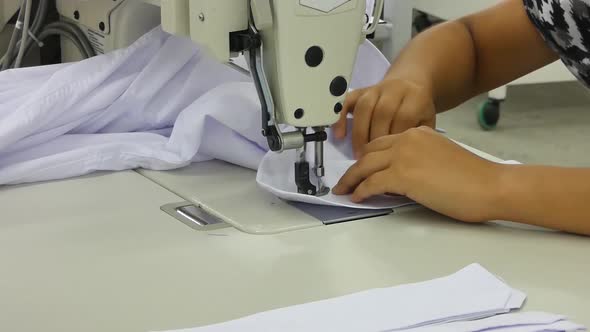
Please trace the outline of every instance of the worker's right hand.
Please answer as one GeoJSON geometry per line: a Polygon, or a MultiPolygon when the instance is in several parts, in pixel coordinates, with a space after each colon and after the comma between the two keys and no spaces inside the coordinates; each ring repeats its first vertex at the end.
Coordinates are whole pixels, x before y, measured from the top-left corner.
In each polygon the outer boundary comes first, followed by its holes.
{"type": "Polygon", "coordinates": [[[423,126],[436,127],[436,112],[432,95],[426,87],[408,80],[387,78],[378,84],[367,88],[355,90],[348,94],[339,120],[333,127],[334,136],[338,139],[344,139],[347,135],[347,117],[349,113],[353,113],[352,144],[356,159],[360,156],[363,147],[370,142],[380,137],[403,132],[411,128],[423,126]]]}

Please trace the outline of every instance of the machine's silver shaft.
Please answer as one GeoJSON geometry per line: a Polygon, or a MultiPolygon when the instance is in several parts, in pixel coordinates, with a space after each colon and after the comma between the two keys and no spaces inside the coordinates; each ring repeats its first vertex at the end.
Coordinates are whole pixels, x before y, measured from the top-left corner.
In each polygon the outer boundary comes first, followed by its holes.
{"type": "MultiPolygon", "coordinates": [[[[315,150],[314,171],[317,178],[317,196],[322,196],[327,194],[330,192],[330,188],[326,187],[323,181],[325,175],[324,156],[324,141],[316,141],[315,144],[315,150]]],[[[320,128],[315,131],[323,130],[323,128],[320,128]]]]}
{"type": "MultiPolygon", "coordinates": [[[[312,138],[315,144],[315,155],[314,153],[315,159],[313,171],[317,181],[317,188],[311,181],[309,164],[307,161],[307,141],[303,145],[296,149],[295,176],[295,181],[297,185],[298,192],[304,194],[320,196],[327,195],[330,191],[330,189],[324,185],[323,179],[325,175],[324,156],[324,145],[325,135],[324,128],[320,127],[315,127],[316,134],[311,136],[306,136],[312,138]]],[[[298,128],[304,138],[306,134],[306,128],[298,128]]]]}

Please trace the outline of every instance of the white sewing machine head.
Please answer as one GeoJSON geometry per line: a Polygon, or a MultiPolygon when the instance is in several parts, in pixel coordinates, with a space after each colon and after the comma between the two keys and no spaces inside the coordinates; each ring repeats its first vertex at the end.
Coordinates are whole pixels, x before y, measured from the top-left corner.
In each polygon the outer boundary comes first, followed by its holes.
{"type": "MultiPolygon", "coordinates": [[[[323,195],[330,191],[321,183],[324,175],[323,154],[323,143],[327,138],[325,130],[338,120],[349,84],[359,45],[366,35],[374,31],[374,25],[366,29],[366,0],[189,0],[162,0],[162,26],[167,32],[188,36],[198,43],[207,46],[213,56],[224,62],[242,52],[247,53],[251,71],[262,103],[262,133],[267,137],[270,149],[279,152],[286,150],[297,149],[296,182],[299,192],[312,195],[323,195]],[[314,174],[317,179],[317,188],[310,180],[310,168],[306,158],[306,145],[312,141],[315,145],[315,157],[314,174]],[[284,133],[282,124],[292,127],[291,131],[284,133]]],[[[383,6],[383,0],[377,2],[375,16],[380,17],[383,6]]]]}

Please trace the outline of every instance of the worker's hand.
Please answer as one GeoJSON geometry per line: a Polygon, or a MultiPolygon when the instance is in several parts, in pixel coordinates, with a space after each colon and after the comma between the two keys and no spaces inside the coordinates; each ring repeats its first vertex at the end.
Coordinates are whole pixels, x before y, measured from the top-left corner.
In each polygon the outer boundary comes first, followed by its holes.
{"type": "Polygon", "coordinates": [[[354,116],[353,122],[352,137],[353,151],[358,159],[363,146],[376,139],[383,136],[402,133],[408,129],[420,126],[428,126],[434,128],[436,120],[436,113],[432,95],[427,88],[408,80],[396,79],[385,79],[377,85],[370,87],[353,91],[348,94],[342,111],[340,120],[333,127],[334,136],[338,139],[344,139],[347,135],[347,115],[352,112],[354,116]]]}
{"type": "Polygon", "coordinates": [[[492,220],[497,212],[494,208],[499,178],[503,165],[490,162],[475,155],[426,126],[409,130],[401,134],[382,137],[366,145],[358,162],[349,169],[333,190],[334,194],[340,195],[351,194],[353,202],[361,202],[373,196],[384,194],[398,194],[406,196],[423,205],[453,218],[468,222],[478,222],[492,220]]]}

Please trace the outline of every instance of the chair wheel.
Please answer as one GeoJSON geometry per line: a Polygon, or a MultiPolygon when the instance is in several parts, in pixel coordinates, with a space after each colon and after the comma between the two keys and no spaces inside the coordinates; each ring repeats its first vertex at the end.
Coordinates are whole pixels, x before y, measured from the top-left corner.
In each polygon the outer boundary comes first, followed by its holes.
{"type": "Polygon", "coordinates": [[[480,108],[478,111],[478,120],[480,127],[484,130],[491,130],[495,129],[499,121],[500,117],[500,101],[493,99],[488,99],[480,108]]]}

